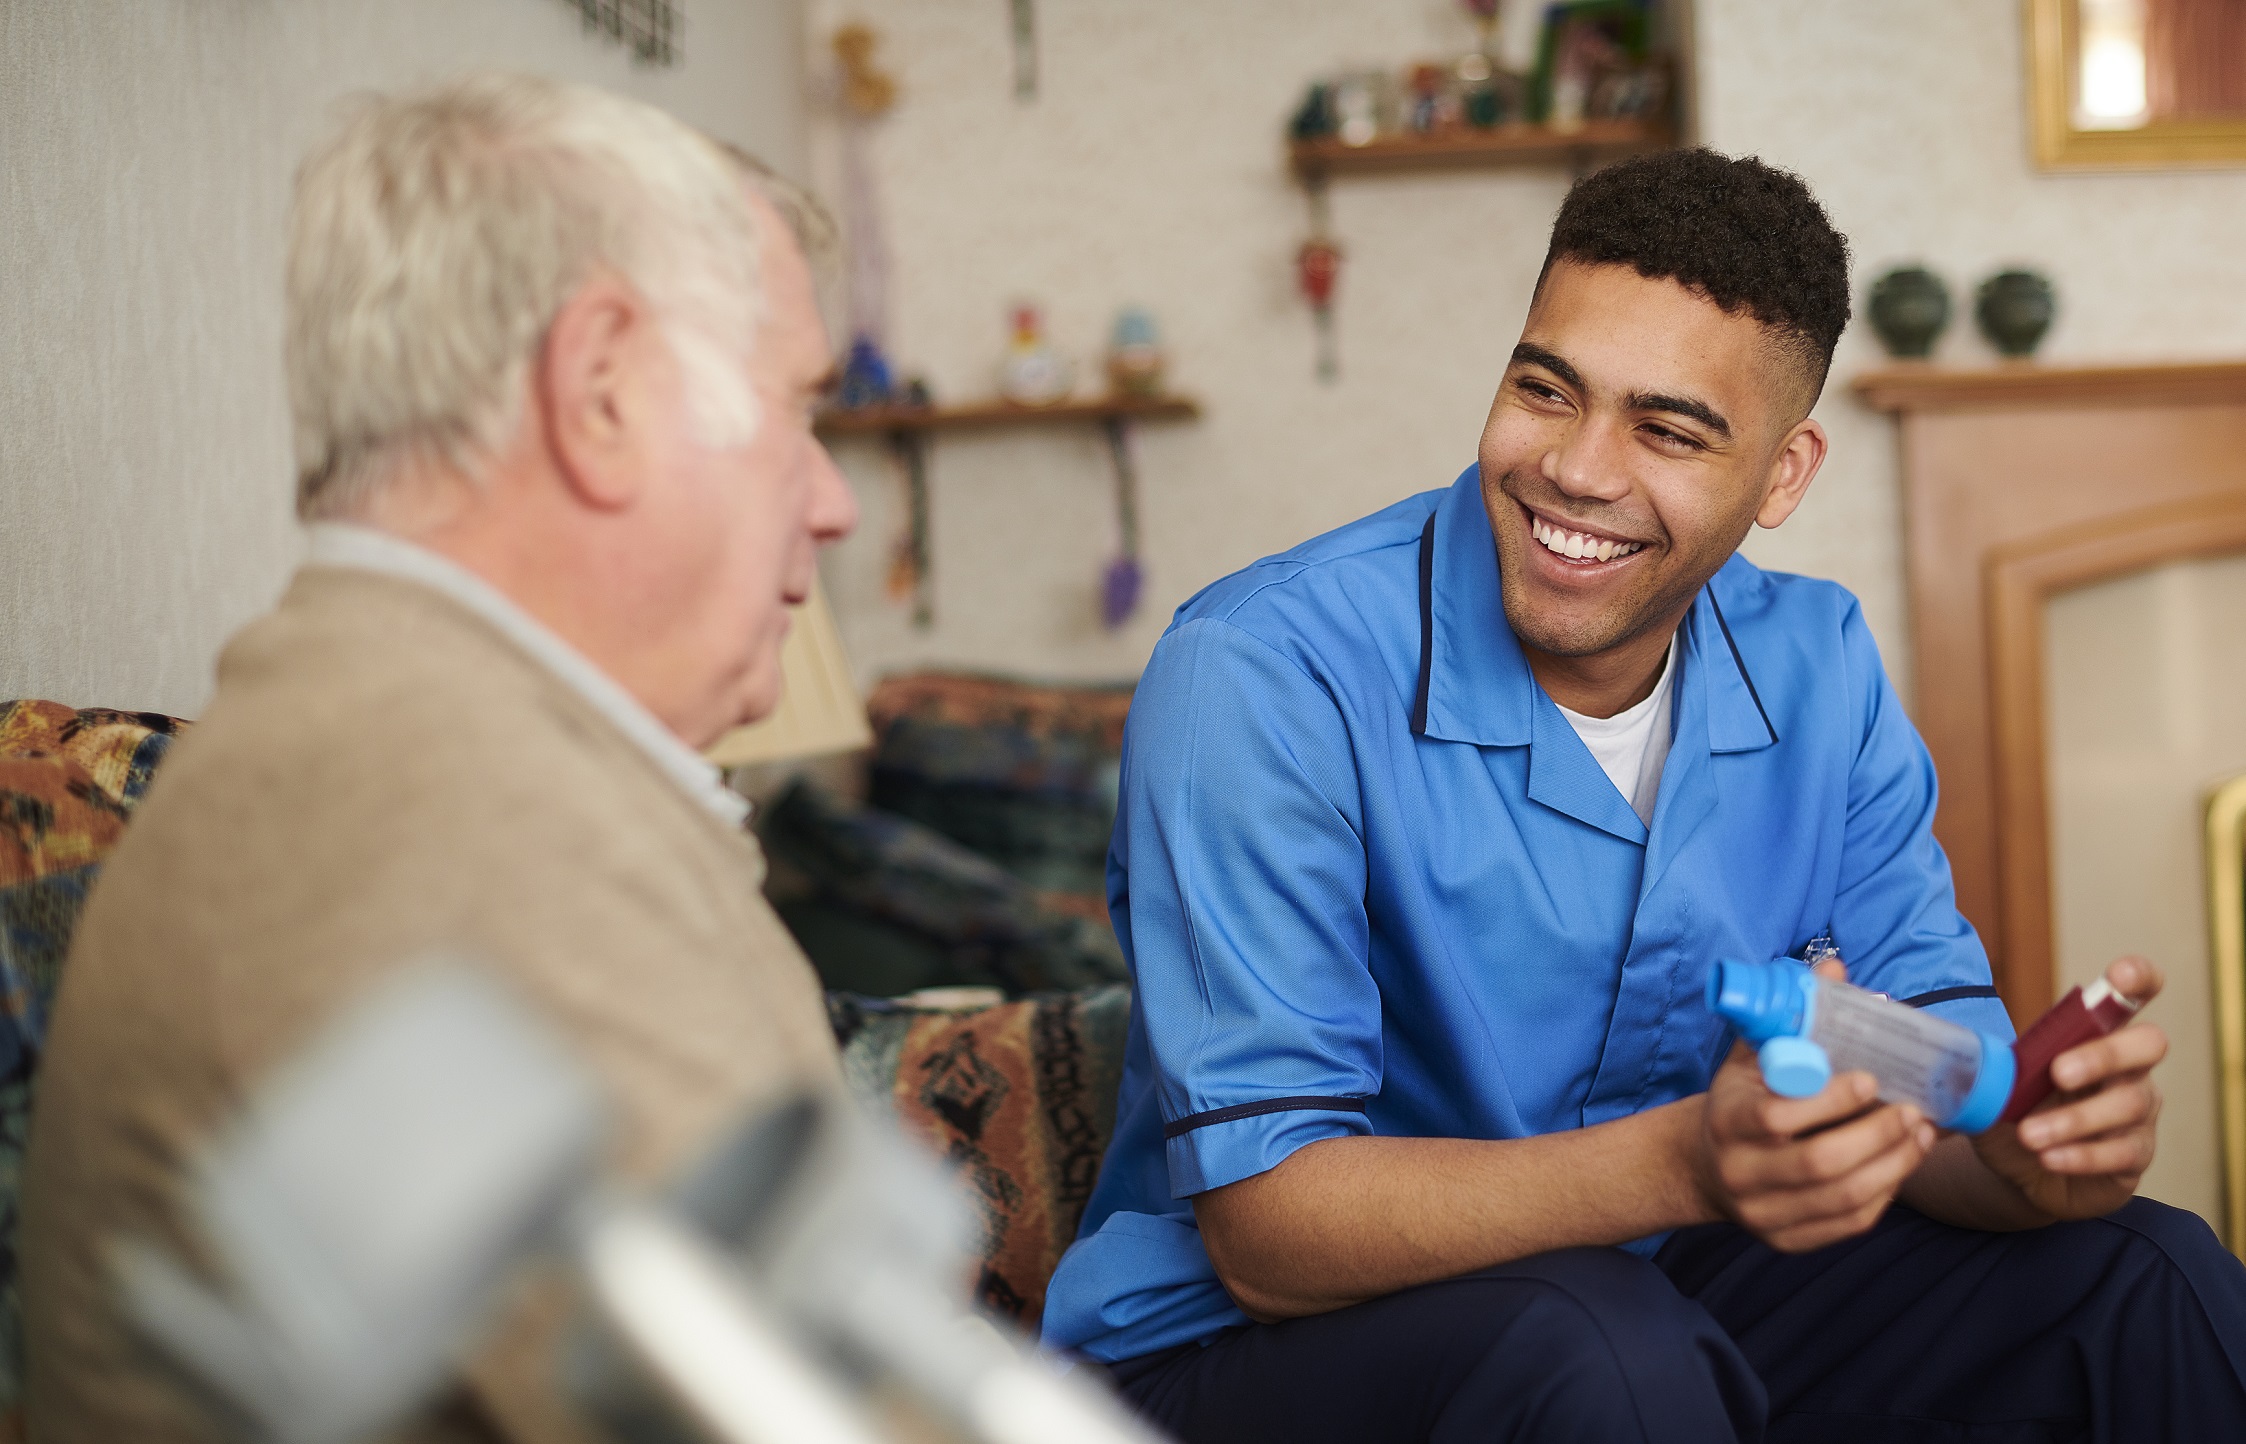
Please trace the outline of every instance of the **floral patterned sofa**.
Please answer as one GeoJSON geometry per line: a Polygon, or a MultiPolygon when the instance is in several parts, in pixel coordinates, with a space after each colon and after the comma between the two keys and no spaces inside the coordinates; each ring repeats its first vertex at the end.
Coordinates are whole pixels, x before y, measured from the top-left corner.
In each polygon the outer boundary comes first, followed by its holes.
{"type": "MultiPolygon", "coordinates": [[[[938,1010],[832,992],[828,1005],[850,1085],[859,1098],[922,1135],[959,1169],[981,1211],[978,1295],[985,1308],[1035,1330],[1050,1274],[1075,1231],[1112,1130],[1129,1001],[1125,987],[1111,985],[1028,996],[969,1010],[938,1010]]],[[[0,703],[0,1444],[19,1438],[20,1325],[16,1291],[17,1194],[47,1015],[86,893],[173,742],[190,724],[162,716],[17,700],[0,703]]]]}

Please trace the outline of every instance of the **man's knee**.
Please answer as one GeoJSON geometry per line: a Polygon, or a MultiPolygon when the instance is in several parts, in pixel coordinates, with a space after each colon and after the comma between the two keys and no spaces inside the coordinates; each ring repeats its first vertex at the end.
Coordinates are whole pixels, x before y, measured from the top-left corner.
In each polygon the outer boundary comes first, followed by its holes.
{"type": "Polygon", "coordinates": [[[1523,1437],[1650,1440],[1758,1437],[1764,1405],[1761,1385],[1732,1342],[1698,1304],[1686,1298],[1650,1263],[1618,1250],[1585,1248],[1554,1252],[1457,1280],[1443,1288],[1529,1291],[1530,1297],[1516,1306],[1506,1327],[1485,1340],[1483,1362],[1461,1383],[1452,1413],[1462,1417],[1487,1411],[1527,1420],[1534,1427],[1523,1437]]]}
{"type": "Polygon", "coordinates": [[[2195,1296],[2208,1321],[2235,1351],[2246,1351],[2246,1266],[2223,1246],[2207,1223],[2194,1213],[2139,1196],[2095,1224],[2121,1231],[2128,1239],[2120,1246],[2130,1267],[2123,1272],[2152,1287],[2132,1290],[2139,1295],[2170,1295],[2179,1291],[2195,1296]]]}

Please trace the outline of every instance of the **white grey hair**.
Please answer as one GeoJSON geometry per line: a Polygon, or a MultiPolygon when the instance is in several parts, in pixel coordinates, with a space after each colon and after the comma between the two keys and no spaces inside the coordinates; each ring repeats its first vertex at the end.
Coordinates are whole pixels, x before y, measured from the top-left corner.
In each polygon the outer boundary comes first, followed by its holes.
{"type": "Polygon", "coordinates": [[[597,270],[610,269],[648,298],[686,378],[692,420],[706,444],[739,444],[759,420],[744,366],[763,310],[760,230],[737,165],[710,139],[654,107],[593,88],[519,74],[477,74],[415,97],[369,97],[298,171],[286,270],[286,357],[295,434],[299,514],[308,519],[353,514],[407,458],[440,459],[472,477],[519,424],[528,365],[559,310],[597,270]]]}

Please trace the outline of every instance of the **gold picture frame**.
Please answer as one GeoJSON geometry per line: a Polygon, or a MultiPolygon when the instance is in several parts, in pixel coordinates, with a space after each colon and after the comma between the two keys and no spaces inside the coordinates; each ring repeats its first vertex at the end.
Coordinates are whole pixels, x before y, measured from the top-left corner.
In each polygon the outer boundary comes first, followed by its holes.
{"type": "Polygon", "coordinates": [[[2213,995],[2216,1030],[2224,1242],[2234,1252],[2246,1258],[2246,774],[2218,785],[2209,797],[2206,813],[2206,846],[2213,995]]]}
{"type": "Polygon", "coordinates": [[[2025,0],[2029,103],[2036,163],[2045,170],[2191,169],[2246,165],[2246,117],[2188,121],[2156,121],[2134,129],[2094,130],[2077,128],[2074,123],[2074,80],[2079,52],[2079,0],[2025,0]]]}

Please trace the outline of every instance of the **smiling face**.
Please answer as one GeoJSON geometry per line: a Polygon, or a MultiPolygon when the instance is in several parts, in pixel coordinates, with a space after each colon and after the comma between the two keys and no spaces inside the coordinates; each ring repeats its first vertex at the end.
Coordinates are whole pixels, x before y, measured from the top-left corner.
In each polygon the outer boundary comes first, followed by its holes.
{"type": "Polygon", "coordinates": [[[1630,267],[1559,260],[1547,272],[1496,398],[1479,449],[1482,492],[1499,555],[1506,616],[1542,682],[1567,706],[1552,676],[1619,659],[1630,676],[1622,706],[1650,690],[1669,639],[1697,591],[1734,552],[1752,523],[1776,527],[1798,504],[1826,450],[1823,430],[1803,416],[1812,397],[1799,362],[1767,327],[1748,314],[1732,314],[1673,280],[1646,278],[1630,267]]]}

